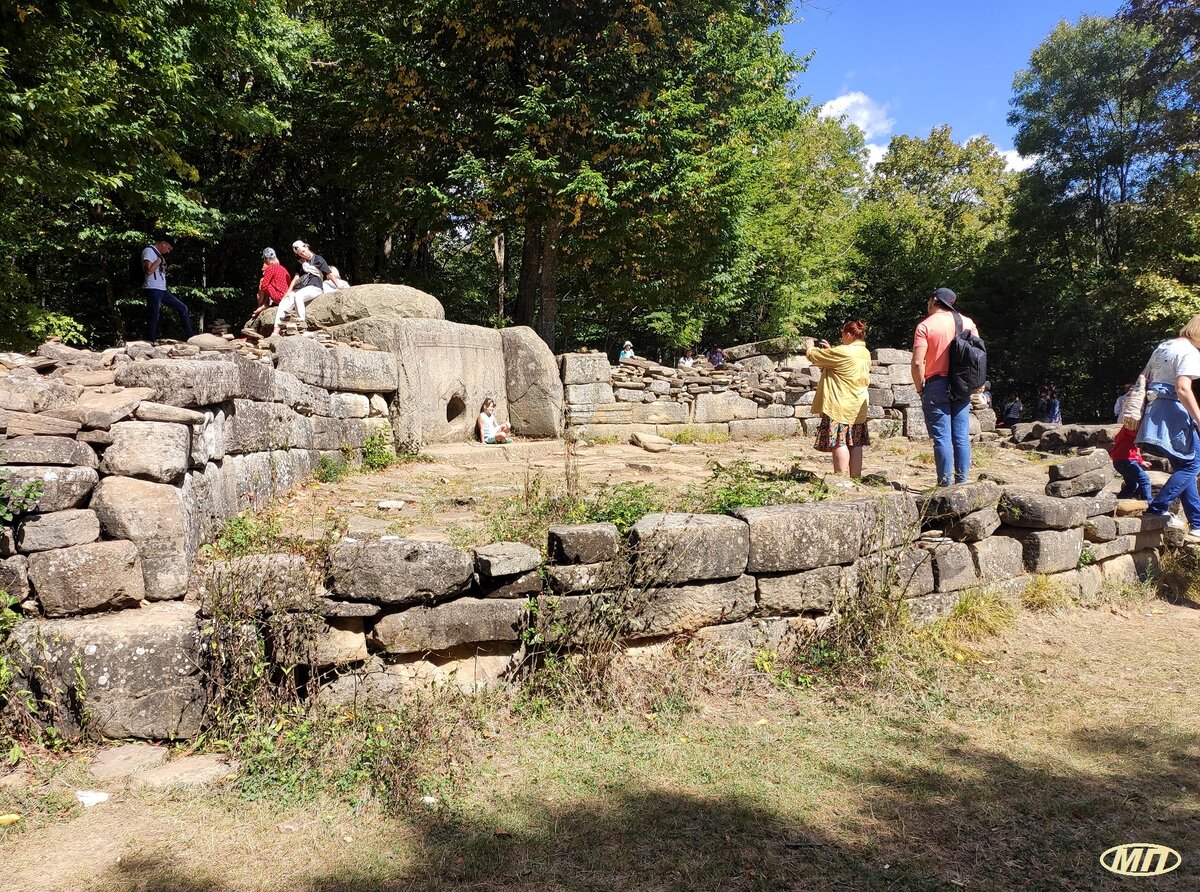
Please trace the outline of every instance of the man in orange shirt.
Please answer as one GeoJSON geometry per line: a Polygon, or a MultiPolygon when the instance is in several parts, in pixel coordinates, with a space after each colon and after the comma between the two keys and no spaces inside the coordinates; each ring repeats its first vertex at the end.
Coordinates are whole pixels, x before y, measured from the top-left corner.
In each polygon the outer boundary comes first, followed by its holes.
{"type": "MultiPolygon", "coordinates": [[[[911,374],[915,389],[921,397],[923,411],[928,432],[933,441],[936,472],[939,486],[966,482],[970,467],[971,450],[970,431],[970,400],[953,398],[950,386],[950,346],[956,336],[955,314],[956,294],[948,288],[942,287],[933,292],[928,301],[926,318],[917,326],[914,336],[911,374]]],[[[979,330],[971,319],[961,315],[963,331],[979,330]]]]}

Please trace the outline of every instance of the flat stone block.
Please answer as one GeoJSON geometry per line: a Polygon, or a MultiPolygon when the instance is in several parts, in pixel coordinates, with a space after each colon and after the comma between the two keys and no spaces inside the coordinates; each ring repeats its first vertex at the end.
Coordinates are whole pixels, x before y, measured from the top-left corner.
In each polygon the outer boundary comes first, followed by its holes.
{"type": "Polygon", "coordinates": [[[635,551],[635,564],[639,578],[657,583],[675,583],[737,577],[745,572],[749,547],[749,530],[745,522],[732,517],[700,514],[648,514],[630,529],[630,539],[635,551]]]}
{"type": "Polygon", "coordinates": [[[522,543],[512,542],[498,542],[476,548],[474,552],[476,571],[482,579],[492,579],[523,574],[536,569],[541,563],[541,556],[538,550],[522,543]]]}
{"type": "Polygon", "coordinates": [[[100,524],[94,512],[86,509],[68,509],[63,511],[49,514],[30,515],[22,519],[18,528],[16,542],[18,550],[24,553],[38,552],[86,544],[94,541],[100,537],[100,524]]]}
{"type": "Polygon", "coordinates": [[[592,564],[615,560],[619,553],[620,538],[616,526],[610,523],[593,523],[570,525],[551,525],[548,532],[548,552],[551,560],[558,564],[592,564]]]}
{"type": "Polygon", "coordinates": [[[130,421],[115,423],[109,430],[114,442],[105,450],[101,468],[105,474],[144,478],[164,483],[179,481],[190,465],[191,448],[189,427],[181,424],[130,421]]]}
{"type": "Polygon", "coordinates": [[[380,539],[365,541],[346,538],[332,548],[330,558],[333,592],[351,599],[387,605],[413,604],[450,596],[467,591],[473,578],[474,562],[471,553],[443,544],[384,536],[380,539]]]}
{"type": "Polygon", "coordinates": [[[4,465],[77,466],[91,468],[98,468],[98,461],[95,451],[87,444],[74,439],[62,436],[17,436],[0,441],[0,466],[4,465]]]}
{"type": "Polygon", "coordinates": [[[525,600],[462,598],[442,605],[413,607],[398,613],[387,614],[377,621],[371,633],[371,647],[391,654],[407,654],[447,650],[461,645],[488,642],[512,642],[517,640],[528,609],[525,600]]]}
{"type": "Polygon", "coordinates": [[[752,573],[790,572],[853,562],[859,555],[866,530],[866,517],[861,508],[833,503],[812,503],[808,504],[736,509],[732,514],[749,524],[750,536],[747,570],[752,573]]]}

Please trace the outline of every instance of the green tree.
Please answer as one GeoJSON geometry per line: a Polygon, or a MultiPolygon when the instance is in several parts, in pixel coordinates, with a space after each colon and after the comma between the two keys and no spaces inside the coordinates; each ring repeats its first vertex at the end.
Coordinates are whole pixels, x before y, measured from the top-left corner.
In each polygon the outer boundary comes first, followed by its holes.
{"type": "Polygon", "coordinates": [[[983,262],[1005,238],[1014,178],[992,143],[985,137],[975,137],[961,145],[953,139],[950,127],[935,127],[927,138],[894,136],[882,160],[874,167],[859,212],[855,241],[858,253],[856,275],[859,296],[852,301],[852,311],[868,320],[880,343],[904,343],[923,314],[926,297],[937,287],[948,286],[963,295],[965,306],[972,306],[972,289],[983,262]]]}

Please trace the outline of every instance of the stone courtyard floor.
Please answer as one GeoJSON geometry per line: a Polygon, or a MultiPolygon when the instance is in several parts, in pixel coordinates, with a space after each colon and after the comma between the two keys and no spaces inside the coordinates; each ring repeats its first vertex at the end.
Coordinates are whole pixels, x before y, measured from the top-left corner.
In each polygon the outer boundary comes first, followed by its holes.
{"type": "MultiPolygon", "coordinates": [[[[468,443],[428,447],[421,461],[408,462],[376,473],[356,473],[337,483],[311,483],[275,504],[285,531],[317,537],[332,526],[350,527],[350,533],[388,533],[467,546],[479,543],[496,514],[516,515],[526,510],[526,492],[563,489],[569,471],[578,477],[578,491],[586,498],[621,484],[650,484],[670,502],[679,502],[711,479],[714,464],[728,466],[740,460],[767,471],[782,472],[794,467],[811,471],[819,479],[832,473],[829,457],[816,451],[807,437],[673,446],[668,453],[652,454],[637,446],[619,444],[567,446],[559,441],[523,441],[504,448],[468,443]]],[[[863,471],[913,489],[930,488],[935,482],[931,444],[898,438],[879,441],[868,449],[863,471]]],[[[1045,484],[1047,459],[990,443],[977,445],[973,453],[973,474],[986,473],[1002,482],[1039,488],[1045,484]]],[[[847,490],[832,490],[830,496],[863,494],[871,490],[862,486],[847,490]]]]}

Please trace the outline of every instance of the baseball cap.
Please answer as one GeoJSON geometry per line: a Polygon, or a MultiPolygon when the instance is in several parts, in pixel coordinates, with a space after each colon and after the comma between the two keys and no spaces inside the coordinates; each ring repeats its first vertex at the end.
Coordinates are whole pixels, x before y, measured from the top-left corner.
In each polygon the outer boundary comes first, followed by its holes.
{"type": "Polygon", "coordinates": [[[957,298],[955,292],[948,288],[942,287],[935,290],[932,295],[932,299],[946,306],[952,308],[955,304],[957,298]]]}
{"type": "Polygon", "coordinates": [[[263,248],[262,257],[265,259],[276,259],[277,257],[275,250],[271,247],[263,248]]]}
{"type": "Polygon", "coordinates": [[[307,243],[302,240],[297,240],[292,243],[292,247],[293,251],[308,247],[307,243]]]}

